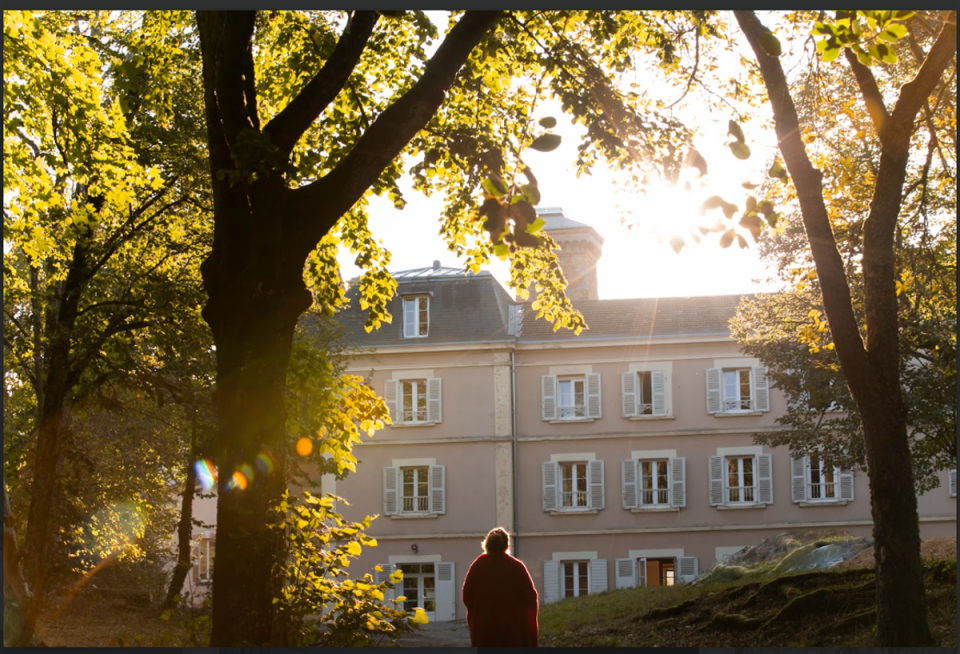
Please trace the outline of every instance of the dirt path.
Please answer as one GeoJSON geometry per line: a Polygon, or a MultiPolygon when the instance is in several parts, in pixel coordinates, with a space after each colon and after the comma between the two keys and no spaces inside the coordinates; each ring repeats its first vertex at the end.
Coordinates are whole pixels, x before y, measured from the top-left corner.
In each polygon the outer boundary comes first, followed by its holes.
{"type": "Polygon", "coordinates": [[[464,620],[449,622],[432,622],[425,625],[421,631],[405,635],[400,640],[400,647],[470,647],[470,640],[468,628],[464,620]]]}

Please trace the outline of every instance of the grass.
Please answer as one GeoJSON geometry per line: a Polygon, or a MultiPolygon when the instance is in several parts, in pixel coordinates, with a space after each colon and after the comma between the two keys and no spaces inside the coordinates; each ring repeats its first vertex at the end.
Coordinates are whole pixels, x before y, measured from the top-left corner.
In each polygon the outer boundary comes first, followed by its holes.
{"type": "MultiPolygon", "coordinates": [[[[670,646],[674,647],[763,646],[805,646],[834,647],[873,646],[875,634],[875,572],[866,569],[841,572],[823,571],[801,572],[778,576],[774,573],[733,581],[721,581],[695,586],[652,587],[611,591],[598,595],[569,599],[542,607],[539,617],[542,646],[670,646]]],[[[956,561],[940,561],[926,564],[926,583],[930,629],[939,645],[956,647],[956,561]]]]}

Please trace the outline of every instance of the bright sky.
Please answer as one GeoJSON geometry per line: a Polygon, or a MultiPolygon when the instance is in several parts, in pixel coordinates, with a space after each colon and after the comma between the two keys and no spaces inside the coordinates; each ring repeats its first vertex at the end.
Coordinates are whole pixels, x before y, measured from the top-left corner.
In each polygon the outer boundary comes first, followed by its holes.
{"type": "MultiPolygon", "coordinates": [[[[704,237],[700,245],[690,243],[678,256],[667,242],[675,232],[686,233],[691,225],[709,223],[696,210],[708,195],[719,194],[742,207],[740,183],[748,179],[759,182],[773,155],[773,135],[759,133],[752,125],[746,136],[754,155],[747,161],[736,160],[725,147],[728,116],[687,113],[680,118],[700,130],[695,143],[709,164],[709,190],[687,194],[676,191],[651,192],[647,197],[619,193],[617,183],[601,163],[591,176],[577,178],[573,164],[579,139],[571,121],[557,108],[551,112],[544,107],[537,117],[552,115],[560,122],[553,131],[563,136],[562,146],[550,153],[526,152],[523,158],[538,177],[542,206],[561,207],[567,217],[592,226],[604,240],[603,253],[597,267],[600,299],[711,295],[774,290],[772,285],[754,282],[767,277],[752,240],[749,249],[742,250],[735,244],[724,250],[717,245],[718,233],[704,237]],[[623,223],[616,205],[630,208],[637,218],[632,227],[623,223]]],[[[442,197],[425,198],[401,183],[407,207],[398,212],[388,200],[375,198],[370,203],[370,229],[392,253],[392,272],[430,266],[435,259],[445,266],[461,266],[465,263],[448,250],[439,233],[442,197]]],[[[345,280],[360,274],[349,252],[341,251],[339,259],[345,280]]],[[[506,287],[508,263],[494,260],[488,268],[506,287]]]]}

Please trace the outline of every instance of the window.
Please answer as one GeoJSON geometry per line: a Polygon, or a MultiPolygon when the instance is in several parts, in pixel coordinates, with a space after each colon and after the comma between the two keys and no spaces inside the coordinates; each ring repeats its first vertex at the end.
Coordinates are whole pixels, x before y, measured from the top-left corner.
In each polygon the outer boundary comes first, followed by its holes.
{"type": "Polygon", "coordinates": [[[436,581],[433,563],[424,563],[422,564],[400,564],[399,569],[403,572],[402,589],[402,595],[406,598],[402,606],[405,611],[411,612],[418,608],[428,612],[436,612],[436,581]]]}
{"type": "Polygon", "coordinates": [[[603,461],[595,460],[574,460],[572,461],[551,461],[543,463],[543,509],[548,512],[569,512],[603,510],[604,506],[604,484],[603,461]]]}
{"type": "Polygon", "coordinates": [[[772,454],[748,454],[738,455],[733,454],[725,456],[710,456],[709,461],[709,470],[710,506],[750,506],[772,504],[773,500],[772,487],[772,454]]]}
{"type": "Polygon", "coordinates": [[[211,583],[212,579],[215,550],[215,538],[211,537],[208,531],[203,533],[195,550],[193,573],[193,578],[195,582],[202,583],[211,583]]]}
{"type": "Polygon", "coordinates": [[[423,422],[427,421],[427,401],[426,380],[406,380],[399,383],[401,415],[399,420],[404,423],[423,422]]]}
{"type": "Polygon", "coordinates": [[[949,495],[952,497],[957,497],[957,469],[950,469],[948,475],[949,495]]]}
{"type": "Polygon", "coordinates": [[[815,454],[805,457],[791,459],[792,483],[792,500],[796,503],[830,503],[844,501],[852,501],[854,496],[853,477],[851,470],[826,465],[823,459],[820,455],[815,454]]]}
{"type": "Polygon", "coordinates": [[[645,510],[679,508],[685,507],[685,459],[681,457],[663,456],[669,452],[662,452],[659,457],[622,460],[622,487],[623,505],[624,509],[645,510]]]}
{"type": "Polygon", "coordinates": [[[384,398],[394,426],[404,426],[431,425],[442,421],[441,405],[442,387],[440,378],[386,380],[384,390],[384,398]]]}
{"type": "MultiPolygon", "coordinates": [[[[663,551],[650,550],[650,554],[658,554],[654,556],[631,556],[630,558],[616,559],[615,563],[616,579],[616,588],[627,588],[653,586],[670,586],[680,583],[690,583],[697,577],[698,566],[696,557],[679,555],[671,557],[663,555],[663,551]]],[[[683,553],[682,549],[676,551],[683,553]]],[[[640,552],[635,550],[630,553],[640,552]]]]}
{"type": "Polygon", "coordinates": [[[599,419],[601,415],[600,374],[591,374],[563,376],[549,375],[542,376],[542,419],[546,421],[565,420],[586,420],[599,419]]]}
{"type": "Polygon", "coordinates": [[[561,508],[584,508],[588,507],[587,494],[587,463],[563,463],[559,465],[562,489],[561,494],[561,508]]]}
{"type": "Polygon", "coordinates": [[[445,465],[396,465],[384,467],[384,515],[391,516],[431,517],[445,513],[445,465]]]}
{"type": "Polygon", "coordinates": [[[757,367],[739,367],[735,368],[708,368],[706,374],[707,398],[707,413],[722,415],[727,414],[754,413],[769,411],[769,389],[767,377],[767,368],[757,367]]]}
{"type": "Polygon", "coordinates": [[[585,394],[585,379],[581,377],[577,378],[558,380],[559,406],[559,419],[563,419],[582,418],[586,417],[585,394]]]}
{"type": "Polygon", "coordinates": [[[566,561],[561,563],[562,569],[562,574],[561,579],[562,585],[561,594],[563,598],[577,597],[587,595],[589,586],[588,581],[588,561],[566,561]]]}
{"type": "Polygon", "coordinates": [[[669,412],[668,405],[667,370],[653,370],[651,371],[631,371],[622,373],[622,394],[623,416],[631,418],[662,416],[667,416],[669,412]]]}
{"type": "Polygon", "coordinates": [[[429,508],[428,481],[428,466],[401,468],[402,480],[402,501],[401,512],[405,513],[416,512],[427,512],[429,508]]]}
{"type": "Polygon", "coordinates": [[[429,313],[429,296],[403,297],[404,332],[403,333],[405,338],[412,338],[425,337],[428,335],[429,313]]]}

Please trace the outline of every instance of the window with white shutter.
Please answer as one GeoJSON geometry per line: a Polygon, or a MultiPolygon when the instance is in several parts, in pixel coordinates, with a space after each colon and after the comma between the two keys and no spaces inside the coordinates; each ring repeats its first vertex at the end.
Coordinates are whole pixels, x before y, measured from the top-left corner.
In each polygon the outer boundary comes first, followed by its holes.
{"type": "Polygon", "coordinates": [[[560,574],[560,562],[555,560],[546,560],[544,563],[544,578],[543,585],[544,603],[547,604],[559,601],[561,597],[560,574]]]}
{"type": "Polygon", "coordinates": [[[637,373],[630,371],[622,373],[622,413],[623,417],[633,417],[638,415],[637,384],[637,373]]]}
{"type": "Polygon", "coordinates": [[[542,400],[542,419],[546,421],[565,420],[585,420],[600,419],[602,410],[600,380],[600,375],[591,373],[583,375],[543,375],[542,380],[541,396],[542,400]]]}
{"type": "Polygon", "coordinates": [[[586,417],[594,419],[600,419],[602,414],[601,391],[601,378],[599,373],[586,374],[587,396],[587,406],[586,417]]]}
{"type": "Polygon", "coordinates": [[[685,458],[681,457],[674,457],[669,460],[670,472],[671,477],[670,481],[671,505],[675,508],[682,508],[686,506],[685,482],[685,458]]]}
{"type": "Polygon", "coordinates": [[[558,485],[557,481],[558,473],[558,465],[556,462],[546,461],[542,465],[543,511],[556,511],[558,507],[558,485]]]}
{"type": "Polygon", "coordinates": [[[709,490],[711,506],[747,506],[773,503],[772,462],[772,455],[768,454],[747,455],[709,456],[709,490]]]}
{"type": "Polygon", "coordinates": [[[436,594],[436,614],[434,619],[438,622],[451,621],[455,620],[457,589],[455,575],[455,562],[442,562],[437,565],[436,594]]]}
{"type": "Polygon", "coordinates": [[[546,421],[557,420],[557,377],[553,375],[544,375],[542,378],[542,419],[546,421]]]}
{"type": "Polygon", "coordinates": [[[399,504],[399,467],[384,467],[384,479],[383,483],[384,489],[384,515],[396,515],[400,513],[399,504]]]}
{"type": "Polygon", "coordinates": [[[440,378],[389,380],[385,382],[384,398],[394,425],[431,425],[441,422],[442,387],[440,378]]]}
{"type": "Polygon", "coordinates": [[[589,594],[598,594],[608,591],[607,564],[606,559],[596,559],[589,562],[589,594]]]}
{"type": "Polygon", "coordinates": [[[791,459],[791,481],[792,501],[796,503],[813,504],[827,504],[852,501],[854,497],[853,476],[852,470],[827,465],[822,457],[817,454],[803,457],[791,459]]]}
{"type": "Polygon", "coordinates": [[[593,510],[601,510],[605,508],[604,481],[604,468],[602,460],[596,460],[588,462],[589,508],[593,510]]]}
{"type": "Polygon", "coordinates": [[[707,368],[706,373],[707,401],[707,412],[716,415],[768,412],[770,408],[768,369],[764,367],[739,367],[735,368],[707,368]]]}
{"type": "Polygon", "coordinates": [[[635,561],[630,558],[615,559],[615,588],[619,589],[626,588],[632,588],[636,586],[636,576],[635,561]]]}
{"type": "Polygon", "coordinates": [[[633,509],[638,507],[638,495],[637,472],[638,462],[634,459],[627,459],[622,461],[621,475],[622,479],[622,500],[624,509],[633,509]]]}
{"type": "Polygon", "coordinates": [[[415,466],[390,466],[384,468],[384,515],[396,515],[425,516],[445,513],[445,465],[417,465],[415,466]]]}
{"type": "Polygon", "coordinates": [[[666,370],[652,370],[648,371],[631,371],[622,373],[622,400],[623,416],[629,418],[637,418],[664,417],[668,415],[669,399],[668,376],[666,370]]]}
{"type": "Polygon", "coordinates": [[[543,504],[544,511],[580,512],[602,510],[605,506],[603,461],[592,460],[588,461],[558,461],[542,462],[543,504]]]}
{"type": "Polygon", "coordinates": [[[690,583],[694,581],[698,575],[698,561],[697,557],[691,556],[681,556],[677,558],[677,579],[683,583],[690,583]]]}
{"type": "Polygon", "coordinates": [[[430,512],[434,514],[445,514],[445,466],[441,465],[437,465],[429,467],[430,481],[429,479],[430,495],[430,512]]]}
{"type": "Polygon", "coordinates": [[[949,495],[952,497],[957,497],[957,469],[953,469],[949,471],[948,475],[949,495]]]}
{"type": "Polygon", "coordinates": [[[427,421],[434,423],[439,423],[442,421],[441,406],[441,378],[430,378],[427,381],[426,395],[427,393],[427,421]]]}

